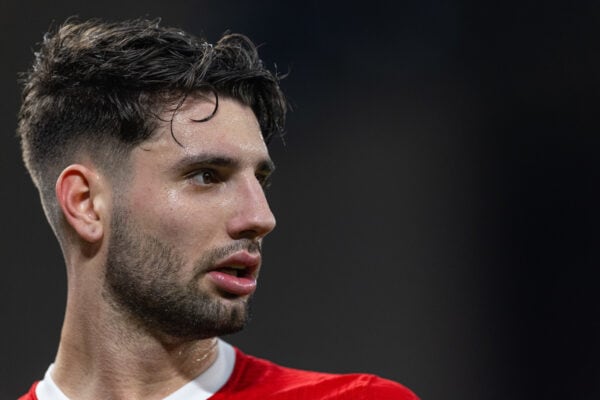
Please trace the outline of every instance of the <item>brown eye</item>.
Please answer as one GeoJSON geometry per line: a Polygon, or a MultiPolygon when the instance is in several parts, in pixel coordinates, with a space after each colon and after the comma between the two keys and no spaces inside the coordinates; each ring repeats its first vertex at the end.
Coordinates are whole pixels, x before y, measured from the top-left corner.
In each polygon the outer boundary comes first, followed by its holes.
{"type": "Polygon", "coordinates": [[[192,176],[191,177],[195,182],[196,183],[200,185],[208,185],[220,182],[215,171],[211,170],[200,170],[192,176]]]}

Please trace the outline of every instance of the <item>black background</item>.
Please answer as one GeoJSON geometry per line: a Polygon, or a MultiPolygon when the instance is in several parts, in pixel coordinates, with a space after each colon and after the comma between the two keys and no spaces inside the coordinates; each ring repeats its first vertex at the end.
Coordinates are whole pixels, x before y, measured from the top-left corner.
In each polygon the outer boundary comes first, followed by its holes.
{"type": "Polygon", "coordinates": [[[423,1],[395,2],[168,1],[40,2],[5,0],[0,5],[1,30],[1,218],[0,399],[15,399],[42,375],[56,352],[65,300],[65,272],[59,249],[46,223],[36,193],[21,162],[15,128],[20,96],[16,72],[28,69],[35,46],[52,22],[60,23],[69,15],[118,19],[142,16],[162,17],[165,25],[174,25],[216,41],[225,30],[245,33],[258,43],[267,64],[292,73],[282,84],[293,106],[284,143],[277,141],[270,147],[278,168],[269,196],[279,224],[265,245],[265,261],[251,325],[242,333],[227,339],[247,352],[293,367],[337,372],[366,371],[405,383],[424,399],[600,399],[598,261],[598,182],[600,67],[600,7],[598,2],[513,2],[423,1]]]}

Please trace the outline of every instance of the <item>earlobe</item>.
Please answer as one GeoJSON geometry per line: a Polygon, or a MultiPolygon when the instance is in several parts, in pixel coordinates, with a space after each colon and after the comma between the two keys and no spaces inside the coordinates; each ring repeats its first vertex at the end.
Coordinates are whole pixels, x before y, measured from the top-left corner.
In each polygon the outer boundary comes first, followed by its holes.
{"type": "Polygon", "coordinates": [[[80,164],[74,164],[66,168],[60,175],[56,183],[56,193],[59,204],[63,212],[66,221],[81,238],[86,241],[92,243],[99,241],[103,235],[103,225],[102,216],[99,210],[99,198],[96,193],[98,186],[98,176],[94,171],[80,164]]]}

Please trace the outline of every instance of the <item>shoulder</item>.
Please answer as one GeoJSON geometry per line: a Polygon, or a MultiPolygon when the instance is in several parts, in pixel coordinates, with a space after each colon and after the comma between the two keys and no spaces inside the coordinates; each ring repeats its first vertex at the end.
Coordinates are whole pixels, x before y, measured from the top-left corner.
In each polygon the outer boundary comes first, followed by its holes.
{"type": "Polygon", "coordinates": [[[374,398],[381,399],[418,400],[418,397],[409,389],[399,383],[373,375],[361,374],[352,374],[347,376],[356,378],[353,381],[353,386],[350,391],[351,398],[371,399],[374,398]]]}
{"type": "Polygon", "coordinates": [[[35,391],[36,387],[39,382],[35,382],[27,393],[20,397],[19,398],[18,400],[37,400],[37,397],[35,391]]]}
{"type": "Polygon", "coordinates": [[[416,395],[401,384],[369,374],[333,374],[294,369],[281,366],[266,360],[247,355],[236,349],[236,365],[233,373],[229,381],[213,399],[270,399],[274,400],[293,399],[351,399],[416,400],[416,395]]]}

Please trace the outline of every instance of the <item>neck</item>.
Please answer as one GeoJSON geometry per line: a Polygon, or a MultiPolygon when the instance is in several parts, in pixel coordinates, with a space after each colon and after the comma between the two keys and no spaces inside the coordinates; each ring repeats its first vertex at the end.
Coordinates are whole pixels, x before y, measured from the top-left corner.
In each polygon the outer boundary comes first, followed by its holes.
{"type": "Polygon", "coordinates": [[[83,400],[103,398],[118,399],[162,399],[202,373],[215,361],[218,353],[217,339],[186,340],[150,333],[139,326],[134,326],[106,304],[85,309],[80,302],[76,308],[68,306],[75,302],[69,301],[57,356],[52,374],[52,378],[60,389],[69,397],[83,400]]]}

